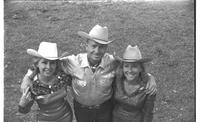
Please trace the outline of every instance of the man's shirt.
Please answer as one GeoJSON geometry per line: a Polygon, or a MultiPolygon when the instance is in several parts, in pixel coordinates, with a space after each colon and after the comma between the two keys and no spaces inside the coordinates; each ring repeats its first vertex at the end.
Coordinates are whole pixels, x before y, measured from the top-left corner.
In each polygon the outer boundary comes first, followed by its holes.
{"type": "Polygon", "coordinates": [[[72,87],[74,95],[74,99],[81,104],[89,106],[96,105],[100,104],[111,98],[113,92],[112,85],[113,79],[114,81],[115,71],[113,70],[109,70],[111,69],[111,65],[110,65],[114,59],[112,55],[106,53],[102,58],[102,59],[99,65],[94,72],[92,70],[90,66],[88,61],[87,54],[85,53],[80,53],[82,54],[68,56],[63,61],[61,66],[65,73],[72,75],[72,87]]]}

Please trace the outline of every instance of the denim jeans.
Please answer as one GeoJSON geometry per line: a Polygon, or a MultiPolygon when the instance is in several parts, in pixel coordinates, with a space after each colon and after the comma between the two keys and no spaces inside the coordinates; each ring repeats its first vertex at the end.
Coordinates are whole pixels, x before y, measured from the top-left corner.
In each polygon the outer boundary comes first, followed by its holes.
{"type": "Polygon", "coordinates": [[[98,107],[89,107],[82,105],[76,101],[74,99],[74,106],[75,116],[77,120],[77,122],[112,122],[112,110],[113,106],[111,100],[109,100],[105,102],[98,107]]]}

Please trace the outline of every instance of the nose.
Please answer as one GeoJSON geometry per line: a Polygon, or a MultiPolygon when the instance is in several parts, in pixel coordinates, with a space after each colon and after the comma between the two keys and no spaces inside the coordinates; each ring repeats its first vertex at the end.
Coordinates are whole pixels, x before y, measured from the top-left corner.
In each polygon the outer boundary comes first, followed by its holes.
{"type": "Polygon", "coordinates": [[[127,69],[128,72],[137,72],[137,69],[131,66],[130,65],[127,69]]]}
{"type": "Polygon", "coordinates": [[[131,67],[128,67],[127,70],[128,72],[132,72],[132,71],[131,67]]]}
{"type": "Polygon", "coordinates": [[[100,48],[98,47],[95,48],[95,53],[99,53],[100,52],[100,48]]]}
{"type": "Polygon", "coordinates": [[[51,66],[50,62],[49,61],[46,65],[47,68],[50,68],[51,66]]]}
{"type": "Polygon", "coordinates": [[[136,68],[131,68],[131,71],[134,72],[138,72],[138,69],[136,68]]]}

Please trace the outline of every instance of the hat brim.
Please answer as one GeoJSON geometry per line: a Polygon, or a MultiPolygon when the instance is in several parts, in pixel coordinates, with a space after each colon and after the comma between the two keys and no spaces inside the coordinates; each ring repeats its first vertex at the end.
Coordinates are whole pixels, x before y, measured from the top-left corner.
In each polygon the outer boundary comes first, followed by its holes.
{"type": "Polygon", "coordinates": [[[27,53],[32,56],[33,56],[46,59],[51,60],[57,60],[61,58],[59,57],[45,57],[39,54],[36,50],[32,49],[27,49],[27,53]]]}
{"type": "Polygon", "coordinates": [[[82,31],[78,31],[78,35],[84,38],[85,38],[93,40],[98,43],[103,44],[109,44],[109,43],[113,42],[113,40],[111,41],[107,41],[95,38],[91,37],[88,33],[82,31]]]}
{"type": "Polygon", "coordinates": [[[123,62],[127,62],[134,63],[134,62],[145,63],[149,62],[153,60],[152,58],[144,58],[139,60],[131,59],[125,59],[118,57],[117,58],[117,59],[123,62]]]}

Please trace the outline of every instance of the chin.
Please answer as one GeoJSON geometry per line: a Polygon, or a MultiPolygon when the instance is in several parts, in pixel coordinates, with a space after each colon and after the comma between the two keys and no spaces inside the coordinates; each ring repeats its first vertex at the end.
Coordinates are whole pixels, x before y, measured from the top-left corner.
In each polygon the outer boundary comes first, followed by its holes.
{"type": "Polygon", "coordinates": [[[99,57],[97,58],[93,58],[94,61],[100,61],[101,58],[99,57]]]}
{"type": "Polygon", "coordinates": [[[131,80],[133,80],[137,77],[135,76],[131,76],[133,77],[127,76],[126,75],[126,79],[130,81],[131,80]]]}
{"type": "Polygon", "coordinates": [[[135,80],[134,79],[134,78],[125,78],[129,81],[135,80]]]}
{"type": "Polygon", "coordinates": [[[45,74],[46,77],[49,77],[53,75],[54,74],[45,74]]]}

